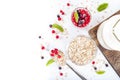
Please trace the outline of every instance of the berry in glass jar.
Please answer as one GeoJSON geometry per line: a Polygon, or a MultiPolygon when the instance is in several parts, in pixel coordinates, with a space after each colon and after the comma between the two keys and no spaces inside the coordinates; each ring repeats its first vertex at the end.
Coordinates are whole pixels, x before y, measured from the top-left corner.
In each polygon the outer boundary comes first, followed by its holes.
{"type": "Polygon", "coordinates": [[[73,24],[78,27],[83,27],[87,26],[90,22],[91,16],[89,12],[86,8],[76,8],[73,12],[71,18],[73,24]]]}

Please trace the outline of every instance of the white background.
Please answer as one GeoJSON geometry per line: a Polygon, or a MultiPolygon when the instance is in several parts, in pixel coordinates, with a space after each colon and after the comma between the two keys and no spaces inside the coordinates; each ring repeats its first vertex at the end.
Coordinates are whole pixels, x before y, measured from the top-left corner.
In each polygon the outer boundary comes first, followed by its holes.
{"type": "MultiPolygon", "coordinates": [[[[49,27],[50,20],[52,23],[52,19],[54,21],[55,18],[54,13],[58,12],[57,11],[57,6],[59,5],[54,4],[58,1],[60,2],[60,0],[5,0],[0,0],[0,80],[44,80],[46,76],[44,75],[48,73],[43,72],[45,73],[43,74],[42,72],[44,71],[40,65],[40,59],[39,48],[40,48],[38,43],[39,41],[38,36],[43,32],[47,31],[47,27],[49,27]],[[53,7],[54,5],[54,8],[51,8],[51,6],[53,7]]],[[[106,18],[108,17],[115,12],[120,9],[120,4],[119,0],[101,0],[101,3],[105,1],[109,2],[110,4],[110,6],[108,10],[110,10],[109,14],[106,14],[106,18]]],[[[100,13],[99,14],[95,14],[95,16],[101,23],[102,19],[99,19],[100,16],[104,14],[100,13]]],[[[98,23],[94,21],[92,24],[95,25],[98,23]]],[[[61,0],[61,1],[65,1],[63,0],[61,0]]],[[[92,1],[94,0],[89,0],[92,1]]]]}

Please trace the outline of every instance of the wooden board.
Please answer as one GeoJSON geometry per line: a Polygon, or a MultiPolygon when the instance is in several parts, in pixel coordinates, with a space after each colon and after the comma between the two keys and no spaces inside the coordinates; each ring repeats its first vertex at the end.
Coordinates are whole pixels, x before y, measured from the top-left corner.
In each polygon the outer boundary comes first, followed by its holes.
{"type": "MultiPolygon", "coordinates": [[[[116,51],[114,51],[108,50],[102,47],[98,41],[97,36],[97,32],[98,28],[101,23],[100,24],[96,26],[90,30],[89,29],[89,33],[92,39],[94,39],[97,45],[102,52],[103,54],[112,66],[118,74],[120,78],[120,52],[116,51]]],[[[120,14],[120,11],[117,12],[108,18],[106,20],[113,16],[117,14],[120,14]]],[[[104,19],[103,23],[105,21],[104,19]]]]}

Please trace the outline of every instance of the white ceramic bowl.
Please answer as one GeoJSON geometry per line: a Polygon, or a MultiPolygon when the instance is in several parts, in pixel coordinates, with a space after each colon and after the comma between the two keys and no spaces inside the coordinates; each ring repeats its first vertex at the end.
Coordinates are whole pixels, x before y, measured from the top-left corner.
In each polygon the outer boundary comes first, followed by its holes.
{"type": "Polygon", "coordinates": [[[103,47],[110,50],[115,50],[120,51],[120,40],[119,42],[120,36],[120,26],[119,28],[120,22],[120,15],[116,15],[112,17],[106,21],[101,24],[99,30],[98,28],[97,36],[98,40],[103,47]]]}
{"type": "Polygon", "coordinates": [[[108,45],[106,45],[103,39],[102,33],[103,29],[104,26],[107,21],[106,21],[102,23],[99,27],[97,31],[97,36],[98,40],[102,47],[103,46],[105,49],[112,50],[108,45]]]}

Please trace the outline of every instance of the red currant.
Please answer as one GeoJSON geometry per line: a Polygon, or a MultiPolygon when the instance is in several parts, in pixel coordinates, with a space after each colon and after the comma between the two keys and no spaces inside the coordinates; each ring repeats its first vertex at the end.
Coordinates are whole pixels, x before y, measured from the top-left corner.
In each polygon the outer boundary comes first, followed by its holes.
{"type": "Polygon", "coordinates": [[[56,48],[53,50],[58,51],[58,49],[56,48]]]}
{"type": "Polygon", "coordinates": [[[45,48],[46,47],[42,46],[41,49],[44,50],[45,48]]]}
{"type": "Polygon", "coordinates": [[[55,30],[52,30],[53,35],[55,32],[55,30]]]}
{"type": "Polygon", "coordinates": [[[60,76],[63,76],[63,73],[60,73],[60,76]]]}
{"type": "Polygon", "coordinates": [[[56,56],[58,53],[58,51],[55,51],[56,56]]]}
{"type": "Polygon", "coordinates": [[[60,11],[60,12],[63,16],[65,13],[61,10],[60,11]]]}
{"type": "Polygon", "coordinates": [[[61,21],[61,18],[59,16],[58,21],[61,21]]]}
{"type": "Polygon", "coordinates": [[[64,11],[60,10],[60,14],[61,13],[64,11]]]}
{"type": "Polygon", "coordinates": [[[59,39],[59,35],[56,35],[56,39],[59,39]]]}
{"type": "Polygon", "coordinates": [[[56,57],[61,58],[61,56],[59,55],[56,57]]]}
{"type": "Polygon", "coordinates": [[[70,3],[67,3],[67,6],[70,6],[70,3]]]}
{"type": "Polygon", "coordinates": [[[54,54],[52,53],[49,55],[52,57],[54,57],[54,54]]]}
{"type": "Polygon", "coordinates": [[[92,64],[95,64],[95,61],[93,61],[92,64]]]}
{"type": "Polygon", "coordinates": [[[51,49],[51,53],[54,53],[56,51],[52,50],[51,49]]]}

